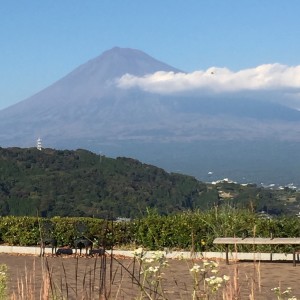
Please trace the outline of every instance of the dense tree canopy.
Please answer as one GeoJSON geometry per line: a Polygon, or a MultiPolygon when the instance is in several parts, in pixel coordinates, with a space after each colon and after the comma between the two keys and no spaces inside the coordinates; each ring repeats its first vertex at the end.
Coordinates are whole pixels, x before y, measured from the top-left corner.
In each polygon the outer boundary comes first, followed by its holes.
{"type": "Polygon", "coordinates": [[[168,214],[180,211],[200,209],[204,210],[216,205],[220,205],[225,202],[240,207],[251,207],[255,210],[265,210],[269,212],[278,213],[298,210],[299,197],[298,192],[289,190],[281,191],[268,190],[252,185],[245,186],[223,182],[216,185],[206,184],[193,177],[175,173],[169,173],[160,168],[140,162],[134,159],[121,157],[114,159],[80,149],[75,151],[65,150],[44,149],[40,151],[34,148],[0,148],[0,215],[32,216],[37,215],[46,217],[61,216],[90,216],[107,218],[143,216],[148,208],[154,208],[160,214],[168,214]]]}

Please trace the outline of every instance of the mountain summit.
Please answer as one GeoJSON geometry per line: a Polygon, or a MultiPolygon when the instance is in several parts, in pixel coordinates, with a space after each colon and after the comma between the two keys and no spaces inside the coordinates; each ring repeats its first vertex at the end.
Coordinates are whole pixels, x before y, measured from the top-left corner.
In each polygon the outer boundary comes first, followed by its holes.
{"type": "Polygon", "coordinates": [[[28,98],[12,106],[0,111],[0,140],[2,146],[31,146],[36,137],[41,136],[47,139],[48,145],[59,147],[61,141],[84,140],[101,136],[106,136],[117,133],[112,129],[126,127],[119,118],[130,120],[133,114],[144,113],[147,108],[143,106],[144,96],[138,92],[133,93],[118,89],[114,83],[114,80],[126,74],[141,76],[158,71],[168,71],[179,72],[179,70],[155,59],[141,51],[133,49],[115,47],[110,50],[80,66],[70,73],[47,88],[28,98]]]}
{"type": "Polygon", "coordinates": [[[168,71],[179,72],[179,70],[172,67],[155,59],[143,52],[135,49],[114,47],[110,50],[106,51],[101,55],[78,67],[59,82],[61,84],[68,84],[72,87],[78,86],[87,87],[86,85],[91,85],[88,87],[99,87],[99,84],[105,84],[108,80],[112,80],[120,77],[125,74],[129,74],[137,76],[141,76],[159,71],[168,71]]]}

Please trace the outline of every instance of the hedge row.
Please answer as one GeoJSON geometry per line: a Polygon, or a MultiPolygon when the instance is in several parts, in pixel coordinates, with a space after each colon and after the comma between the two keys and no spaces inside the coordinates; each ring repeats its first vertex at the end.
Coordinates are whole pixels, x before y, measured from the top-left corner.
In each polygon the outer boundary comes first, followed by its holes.
{"type": "Polygon", "coordinates": [[[88,218],[54,217],[50,219],[34,217],[23,217],[8,216],[0,218],[0,239],[2,243],[12,245],[31,246],[38,245],[43,238],[57,238],[59,246],[72,245],[74,240],[79,237],[84,236],[92,240],[111,245],[113,243],[129,243],[132,241],[124,239],[128,238],[127,233],[129,233],[133,230],[128,230],[130,223],[118,222],[112,222],[101,219],[93,218],[88,218]]]}
{"type": "MultiPolygon", "coordinates": [[[[213,245],[214,238],[230,236],[243,237],[247,236],[266,237],[300,237],[300,219],[296,217],[286,216],[275,218],[260,218],[257,214],[244,210],[237,210],[230,207],[216,208],[206,211],[188,212],[166,216],[162,216],[150,211],[146,217],[128,222],[116,222],[93,218],[76,218],[56,217],[49,219],[34,217],[0,217],[0,239],[3,244],[29,246],[37,245],[42,237],[55,237],[58,241],[60,246],[71,245],[76,238],[83,235],[102,245],[127,248],[132,248],[140,246],[150,250],[160,250],[167,248],[171,250],[216,251],[225,250],[222,246],[213,245]]],[[[274,246],[261,246],[255,250],[264,251],[274,251],[274,246]]],[[[291,251],[290,247],[278,247],[277,252],[286,252],[291,251]]],[[[240,250],[248,251],[250,246],[240,246],[240,250]]]]}

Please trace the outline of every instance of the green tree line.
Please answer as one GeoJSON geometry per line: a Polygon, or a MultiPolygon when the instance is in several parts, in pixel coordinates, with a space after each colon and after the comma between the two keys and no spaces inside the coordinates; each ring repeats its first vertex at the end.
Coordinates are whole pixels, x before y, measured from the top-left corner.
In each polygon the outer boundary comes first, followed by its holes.
{"type": "Polygon", "coordinates": [[[290,189],[280,190],[271,190],[253,185],[241,185],[233,183],[223,182],[214,185],[202,182],[191,176],[174,173],[169,173],[162,169],[130,158],[120,157],[115,159],[100,155],[81,149],[72,151],[64,150],[44,149],[40,151],[35,148],[0,148],[0,216],[38,216],[50,218],[55,216],[66,217],[91,217],[109,219],[115,219],[119,217],[136,218],[145,216],[148,208],[154,209],[161,215],[167,215],[186,211],[207,210],[212,207],[227,204],[240,208],[247,208],[257,211],[263,210],[271,214],[294,214],[299,211],[299,192],[290,189]]]}

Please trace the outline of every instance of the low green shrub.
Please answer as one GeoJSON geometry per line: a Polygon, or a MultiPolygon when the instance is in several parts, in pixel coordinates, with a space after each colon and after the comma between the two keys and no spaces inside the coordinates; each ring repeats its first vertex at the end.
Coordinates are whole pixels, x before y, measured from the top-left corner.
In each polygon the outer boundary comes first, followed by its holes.
{"type": "MultiPolygon", "coordinates": [[[[72,245],[75,238],[83,235],[92,240],[96,244],[107,247],[127,247],[135,248],[141,246],[149,250],[165,250],[163,249],[194,251],[224,251],[224,246],[212,244],[215,237],[244,237],[248,236],[263,237],[298,237],[300,232],[300,219],[292,216],[285,216],[269,218],[263,218],[250,211],[237,209],[224,205],[220,208],[216,207],[208,211],[190,211],[164,216],[160,215],[154,211],[149,210],[147,215],[143,218],[129,221],[113,221],[95,218],[61,217],[46,218],[32,217],[18,217],[12,216],[0,217],[0,241],[5,244],[34,246],[38,244],[42,237],[49,235],[57,239],[59,246],[72,245]]],[[[291,246],[273,246],[267,245],[256,247],[257,251],[268,252],[274,249],[279,252],[291,252],[291,246]]],[[[238,247],[238,251],[253,251],[253,246],[242,245],[238,247]]]]}

